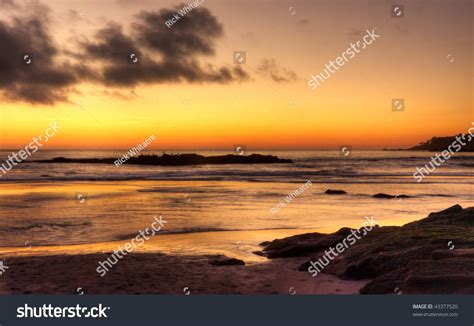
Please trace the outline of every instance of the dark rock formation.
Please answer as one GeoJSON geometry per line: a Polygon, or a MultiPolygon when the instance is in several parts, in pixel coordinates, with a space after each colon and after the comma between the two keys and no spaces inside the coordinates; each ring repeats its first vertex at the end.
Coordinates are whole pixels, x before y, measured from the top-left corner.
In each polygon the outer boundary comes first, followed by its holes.
{"type": "Polygon", "coordinates": [[[347,194],[347,192],[343,190],[339,190],[328,189],[324,192],[326,193],[324,194],[335,195],[347,194]]]}
{"type": "Polygon", "coordinates": [[[234,266],[245,265],[245,262],[241,260],[235,258],[231,258],[221,255],[216,255],[214,256],[209,256],[209,264],[217,266],[234,266]]]}
{"type": "MultiPolygon", "coordinates": [[[[418,294],[441,293],[445,294],[464,293],[474,294],[474,207],[464,209],[458,204],[445,210],[431,214],[426,218],[397,227],[375,227],[327,265],[321,272],[336,275],[342,278],[358,280],[363,279],[372,279],[359,292],[366,294],[418,294]]],[[[333,248],[351,233],[352,229],[344,228],[333,234],[309,233],[271,241],[261,253],[270,258],[301,256],[311,258],[298,269],[307,272],[311,261],[315,261],[324,255],[324,251],[333,248]]]]}
{"type": "Polygon", "coordinates": [[[383,193],[378,193],[372,196],[375,198],[391,199],[396,198],[410,198],[410,196],[406,195],[391,195],[383,193]]]}
{"type": "MultiPolygon", "coordinates": [[[[137,157],[130,157],[124,164],[151,165],[174,166],[194,165],[213,164],[262,164],[285,163],[293,163],[293,161],[289,159],[281,159],[275,156],[269,155],[252,154],[247,156],[237,155],[210,156],[208,157],[196,154],[183,154],[169,155],[164,153],[162,156],[152,155],[141,155],[137,157]]],[[[113,164],[118,159],[114,158],[106,158],[98,159],[94,158],[78,159],[66,158],[62,157],[58,157],[51,160],[45,160],[33,161],[39,163],[73,163],[106,164],[113,164]]]]}
{"type": "MultiPolygon", "coordinates": [[[[456,141],[456,137],[462,137],[462,134],[456,136],[438,137],[434,137],[428,140],[408,149],[409,150],[420,150],[433,151],[440,152],[444,150],[447,150],[450,145],[456,141]]],[[[470,136],[466,135],[464,139],[460,138],[462,142],[457,144],[465,143],[466,145],[461,147],[460,152],[474,152],[474,141],[468,141],[470,136]]]]}

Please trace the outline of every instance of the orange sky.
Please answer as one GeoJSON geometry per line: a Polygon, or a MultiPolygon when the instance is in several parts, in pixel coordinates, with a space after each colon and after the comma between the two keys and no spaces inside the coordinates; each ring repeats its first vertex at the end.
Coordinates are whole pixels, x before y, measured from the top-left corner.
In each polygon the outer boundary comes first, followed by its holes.
{"type": "MultiPolygon", "coordinates": [[[[225,83],[177,81],[142,81],[132,86],[113,86],[97,81],[84,80],[73,85],[67,95],[68,99],[50,104],[33,103],[23,100],[5,99],[0,107],[0,149],[23,147],[31,141],[31,137],[43,133],[50,120],[61,120],[61,131],[47,145],[49,149],[102,148],[127,148],[143,141],[151,135],[157,135],[157,140],[149,147],[153,149],[230,149],[236,144],[243,144],[250,149],[335,149],[342,144],[371,149],[408,147],[433,136],[452,135],[467,130],[474,119],[472,89],[473,13],[472,2],[467,0],[406,3],[404,18],[390,18],[391,2],[383,1],[221,1],[205,0],[201,6],[207,8],[222,26],[224,34],[213,41],[214,54],[192,57],[203,66],[234,68],[233,51],[246,51],[246,63],[239,66],[250,76],[248,80],[225,83]],[[376,28],[380,38],[347,63],[314,91],[306,83],[311,75],[322,71],[325,64],[334,59],[371,28],[376,28]],[[277,82],[258,70],[264,60],[274,60],[278,74],[289,80],[277,82]],[[405,112],[392,112],[391,98],[405,98],[405,112]]],[[[142,0],[127,4],[124,0],[96,1],[51,1],[47,2],[51,19],[49,32],[66,60],[87,60],[67,57],[67,51],[81,51],[77,38],[93,39],[94,34],[110,20],[123,26],[124,34],[134,37],[133,23],[141,10],[157,11],[163,8],[171,8],[179,2],[142,0]]],[[[16,15],[23,15],[25,11],[12,8],[2,13],[1,19],[6,22],[16,15]]],[[[100,68],[104,61],[89,63],[100,68]]]]}

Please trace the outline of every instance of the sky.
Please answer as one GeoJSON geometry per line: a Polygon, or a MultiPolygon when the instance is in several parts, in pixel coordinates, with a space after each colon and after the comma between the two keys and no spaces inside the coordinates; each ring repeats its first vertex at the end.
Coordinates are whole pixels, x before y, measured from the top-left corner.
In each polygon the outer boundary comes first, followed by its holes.
{"type": "Polygon", "coordinates": [[[47,128],[50,121],[60,121],[61,130],[47,145],[47,149],[125,149],[142,142],[153,134],[158,138],[149,148],[182,150],[225,149],[232,150],[237,143],[249,149],[336,149],[343,144],[357,149],[407,148],[434,136],[447,136],[466,131],[474,120],[473,107],[473,1],[467,0],[397,1],[403,8],[403,17],[392,17],[392,1],[381,0],[273,1],[201,0],[199,5],[169,27],[164,23],[190,2],[139,0],[104,0],[100,1],[52,0],[46,1],[0,0],[0,133],[0,149],[22,148],[47,128]],[[308,80],[371,30],[381,36],[347,62],[314,90],[308,86],[308,80]],[[392,111],[392,99],[404,99],[404,111],[392,111]],[[235,62],[235,51],[245,53],[245,63],[235,62]]]}

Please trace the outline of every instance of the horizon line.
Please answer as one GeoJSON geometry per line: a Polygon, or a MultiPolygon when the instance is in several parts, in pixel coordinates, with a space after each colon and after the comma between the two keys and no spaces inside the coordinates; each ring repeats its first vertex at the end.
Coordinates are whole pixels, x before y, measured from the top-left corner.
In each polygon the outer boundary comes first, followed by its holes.
{"type": "MultiPolygon", "coordinates": [[[[410,151],[410,149],[400,148],[382,148],[378,149],[370,148],[361,148],[355,149],[351,145],[346,146],[341,146],[342,148],[329,149],[320,149],[316,148],[296,149],[243,149],[247,152],[268,151],[286,151],[290,152],[301,151],[341,151],[341,149],[345,147],[350,149],[352,151],[410,151]]],[[[123,150],[125,151],[130,150],[130,146],[125,148],[62,148],[46,149],[42,149],[41,152],[50,151],[119,151],[123,150]]],[[[212,149],[145,149],[139,152],[154,152],[158,151],[165,152],[177,152],[181,151],[190,152],[194,151],[198,152],[207,151],[226,152],[224,151],[234,152],[237,150],[233,149],[217,149],[212,149]]],[[[0,151],[17,151],[20,149],[10,148],[5,148],[7,149],[0,148],[0,151]]]]}

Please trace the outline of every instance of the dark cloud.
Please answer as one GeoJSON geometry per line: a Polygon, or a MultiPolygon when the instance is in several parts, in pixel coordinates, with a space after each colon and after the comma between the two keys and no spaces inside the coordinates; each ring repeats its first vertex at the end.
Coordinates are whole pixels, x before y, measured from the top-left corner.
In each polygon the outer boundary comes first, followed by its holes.
{"type": "MultiPolygon", "coordinates": [[[[68,101],[68,94],[76,92],[75,85],[87,81],[114,87],[132,87],[137,85],[170,82],[209,83],[226,83],[245,80],[250,76],[239,66],[229,66],[215,67],[204,60],[215,55],[215,41],[224,34],[222,26],[207,8],[195,8],[169,29],[165,24],[182,6],[171,9],[163,9],[157,12],[142,11],[136,16],[129,33],[124,33],[124,26],[112,22],[108,23],[90,39],[83,38],[77,42],[76,50],[59,48],[53,41],[49,29],[49,8],[37,2],[29,6],[28,16],[13,17],[9,22],[0,21],[0,43],[4,50],[0,52],[0,91],[5,99],[12,101],[25,101],[30,103],[49,104],[68,101]],[[23,55],[29,55],[32,61],[30,65],[24,64],[23,55]],[[132,63],[131,54],[138,58],[137,63],[132,63]]],[[[12,1],[0,0],[4,3],[13,6],[17,5],[12,1]]]]}
{"type": "Polygon", "coordinates": [[[35,14],[25,17],[13,17],[10,22],[0,21],[0,43],[2,47],[0,54],[0,89],[5,100],[14,101],[24,101],[32,103],[51,104],[60,101],[66,101],[69,90],[78,80],[86,76],[86,69],[82,67],[76,67],[66,62],[57,62],[59,52],[50,35],[47,28],[49,21],[47,8],[38,4],[31,8],[35,14]],[[27,65],[27,60],[31,60],[31,64],[27,65]]]}
{"type": "Polygon", "coordinates": [[[80,43],[80,47],[84,49],[85,55],[83,59],[89,58],[102,60],[115,63],[126,62],[131,53],[136,53],[138,52],[133,40],[129,37],[128,37],[123,33],[122,26],[116,23],[108,23],[106,27],[98,31],[95,36],[96,42],[91,42],[85,41],[80,43]]]}
{"type": "Polygon", "coordinates": [[[172,27],[168,28],[164,23],[175,14],[180,7],[177,7],[175,10],[163,9],[158,12],[146,12],[144,11],[137,15],[139,22],[133,24],[137,31],[138,40],[145,46],[162,54],[169,60],[195,54],[210,55],[214,54],[214,43],[216,39],[222,36],[223,32],[222,26],[207,8],[197,8],[188,14],[180,18],[172,27]]]}
{"type": "Polygon", "coordinates": [[[294,81],[298,78],[296,74],[292,71],[284,67],[280,67],[277,63],[275,59],[263,59],[260,65],[258,66],[257,71],[261,76],[272,79],[274,82],[282,83],[294,81]]]}
{"type": "Polygon", "coordinates": [[[125,34],[121,25],[114,23],[109,23],[107,27],[101,30],[95,35],[95,39],[82,44],[85,51],[84,56],[100,61],[103,65],[102,82],[112,86],[133,86],[138,84],[161,83],[165,82],[222,83],[245,80],[249,78],[248,74],[240,67],[224,67],[216,68],[209,64],[201,64],[199,58],[215,55],[214,47],[215,41],[224,34],[222,26],[207,8],[196,8],[182,17],[170,28],[165,25],[166,21],[173,17],[184,4],[173,9],[163,9],[157,12],[142,11],[136,16],[136,20],[131,26],[131,36],[125,34]],[[133,64],[129,58],[133,53],[137,56],[138,62],[133,64]]]}

